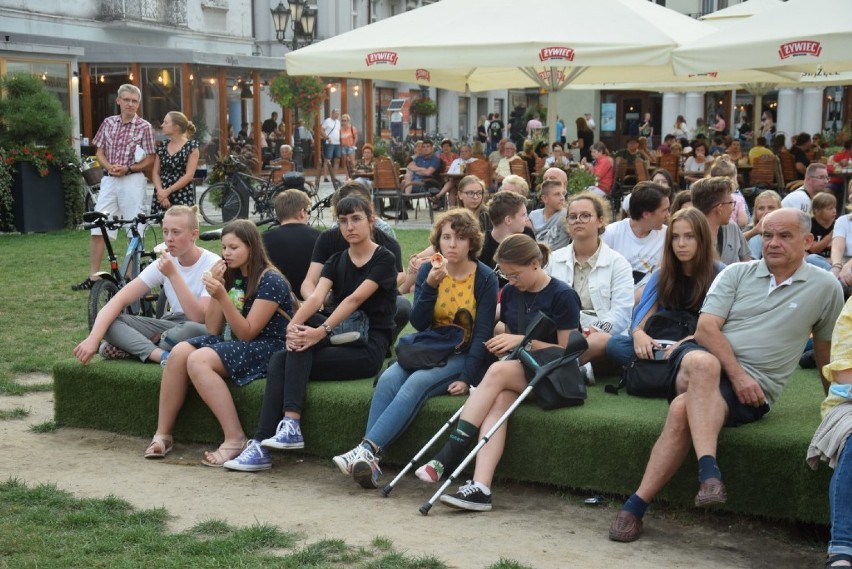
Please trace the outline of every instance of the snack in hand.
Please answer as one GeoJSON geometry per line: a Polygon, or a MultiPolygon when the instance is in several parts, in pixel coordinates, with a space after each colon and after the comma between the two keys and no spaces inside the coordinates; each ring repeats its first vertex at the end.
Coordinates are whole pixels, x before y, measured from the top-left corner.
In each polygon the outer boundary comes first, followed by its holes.
{"type": "Polygon", "coordinates": [[[158,255],[162,255],[164,253],[168,251],[168,246],[164,243],[160,243],[155,246],[153,251],[158,255]]]}
{"type": "Polygon", "coordinates": [[[202,278],[205,279],[212,279],[213,277],[212,271],[206,270],[202,273],[202,278]]]}
{"type": "Polygon", "coordinates": [[[439,252],[434,253],[431,258],[431,263],[434,268],[439,268],[443,267],[446,263],[446,258],[439,252]]]}

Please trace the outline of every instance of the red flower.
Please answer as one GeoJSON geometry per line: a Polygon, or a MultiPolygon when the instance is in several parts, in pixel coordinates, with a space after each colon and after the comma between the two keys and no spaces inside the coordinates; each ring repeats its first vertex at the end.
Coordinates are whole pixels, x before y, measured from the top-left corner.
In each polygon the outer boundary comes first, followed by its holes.
{"type": "Polygon", "coordinates": [[[30,153],[30,149],[28,147],[24,147],[22,151],[24,154],[28,154],[30,153]]]}
{"type": "Polygon", "coordinates": [[[46,152],[45,154],[45,158],[47,161],[51,161],[53,160],[53,156],[50,152],[46,152]]]}

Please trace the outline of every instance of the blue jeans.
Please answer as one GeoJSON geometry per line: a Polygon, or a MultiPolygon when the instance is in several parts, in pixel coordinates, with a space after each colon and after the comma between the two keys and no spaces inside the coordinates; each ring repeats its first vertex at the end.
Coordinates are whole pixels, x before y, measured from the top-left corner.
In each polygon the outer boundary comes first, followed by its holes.
{"type": "Polygon", "coordinates": [[[829,495],[831,524],[831,537],[828,548],[828,554],[834,554],[843,553],[852,555],[852,451],[849,446],[852,441],[848,441],[836,466],[831,482],[829,495]]]}
{"type": "Polygon", "coordinates": [[[612,360],[623,366],[628,366],[634,355],[634,347],[632,337],[627,335],[618,335],[610,338],[606,345],[606,355],[612,360]]]}
{"type": "Polygon", "coordinates": [[[831,261],[827,258],[820,255],[811,253],[807,255],[805,259],[807,263],[827,271],[831,271],[831,261]]]}
{"type": "Polygon", "coordinates": [[[376,386],[372,400],[365,438],[381,449],[385,448],[403,433],[428,398],[447,393],[448,386],[459,378],[464,369],[464,365],[467,354],[452,355],[445,366],[431,369],[411,372],[405,370],[396,363],[389,367],[381,376],[376,386]]]}

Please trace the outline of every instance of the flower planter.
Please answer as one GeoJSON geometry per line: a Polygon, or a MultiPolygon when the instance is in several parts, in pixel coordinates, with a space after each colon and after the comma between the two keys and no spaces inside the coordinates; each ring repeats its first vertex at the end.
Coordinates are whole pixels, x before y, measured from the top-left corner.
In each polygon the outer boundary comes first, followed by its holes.
{"type": "Polygon", "coordinates": [[[64,192],[59,172],[55,166],[50,166],[47,176],[42,177],[33,165],[27,162],[18,162],[14,167],[12,191],[14,202],[13,212],[15,228],[22,233],[55,231],[63,229],[65,225],[65,211],[64,192]]]}

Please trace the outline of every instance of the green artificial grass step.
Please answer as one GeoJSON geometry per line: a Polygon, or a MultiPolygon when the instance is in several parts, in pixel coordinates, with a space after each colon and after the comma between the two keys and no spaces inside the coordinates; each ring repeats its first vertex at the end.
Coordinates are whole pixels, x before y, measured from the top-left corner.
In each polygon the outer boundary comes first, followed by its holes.
{"type": "MultiPolygon", "coordinates": [[[[523,404],[510,419],[506,451],[496,474],[501,478],[611,494],[630,495],[638,485],[653,444],[662,428],[667,408],[666,402],[604,393],[606,378],[591,388],[585,406],[544,412],[531,403],[523,404]]],[[[730,499],[722,509],[736,513],[822,524],[828,523],[828,488],[831,471],[823,466],[815,474],[805,463],[806,448],[819,422],[818,406],[824,395],[815,371],[798,369],[774,410],[757,424],[723,430],[719,443],[719,461],[730,499]]],[[[130,361],[98,361],[85,368],[75,360],[59,361],[54,368],[56,420],[60,426],[83,427],[147,437],[155,433],[161,367],[130,361]]],[[[309,383],[302,427],[306,442],[304,453],[328,459],[353,447],[363,437],[372,394],[372,378],[352,381],[309,383]]],[[[410,427],[386,452],[384,463],[403,466],[464,402],[464,398],[447,396],[430,399],[410,427]]],[[[217,421],[192,389],[178,420],[174,434],[177,441],[219,443],[222,435],[217,421]]],[[[254,432],[264,390],[263,379],[241,388],[230,388],[247,436],[254,432]]],[[[690,505],[697,488],[695,456],[691,455],[659,499],[678,505],[690,505]]]]}

